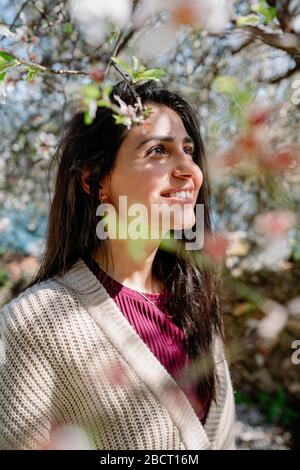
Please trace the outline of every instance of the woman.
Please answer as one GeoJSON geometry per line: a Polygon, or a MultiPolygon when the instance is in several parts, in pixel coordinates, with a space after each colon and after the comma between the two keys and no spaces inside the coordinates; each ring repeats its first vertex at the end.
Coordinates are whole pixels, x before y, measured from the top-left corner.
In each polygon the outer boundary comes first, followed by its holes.
{"type": "MultiPolygon", "coordinates": [[[[65,427],[81,429],[92,449],[235,449],[233,432],[234,416],[233,390],[223,349],[223,336],[215,273],[196,262],[200,250],[185,250],[186,233],[196,225],[195,209],[199,205],[204,205],[204,231],[210,233],[209,185],[197,113],[183,98],[165,89],[153,81],[134,86],[125,80],[115,85],[110,94],[113,103],[118,104],[122,100],[128,105],[135,105],[137,95],[143,104],[151,107],[151,114],[141,123],[129,127],[116,123],[109,108],[98,108],[92,125],[84,124],[83,113],[77,113],[66,126],[56,152],[57,171],[55,190],[50,209],[46,247],[38,272],[25,291],[1,310],[2,335],[5,346],[5,359],[0,370],[0,448],[28,449],[49,448],[56,430],[65,427]],[[169,208],[175,204],[174,212],[169,214],[169,233],[183,235],[175,250],[163,248],[168,230],[159,229],[157,237],[148,236],[150,226],[160,227],[150,218],[151,208],[157,205],[169,208]],[[126,196],[127,208],[138,202],[145,210],[146,237],[136,241],[129,234],[129,221],[121,218],[121,196],[126,196]],[[113,236],[112,218],[106,218],[106,229],[98,230],[105,214],[101,209],[103,203],[115,209],[119,225],[125,228],[125,237],[113,236]]],[[[164,214],[159,216],[159,224],[167,218],[164,214]]]]}

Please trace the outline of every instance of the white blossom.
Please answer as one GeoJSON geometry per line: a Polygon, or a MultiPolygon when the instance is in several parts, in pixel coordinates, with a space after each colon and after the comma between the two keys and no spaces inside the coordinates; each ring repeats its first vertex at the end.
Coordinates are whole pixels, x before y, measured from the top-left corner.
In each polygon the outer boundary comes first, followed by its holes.
{"type": "Polygon", "coordinates": [[[184,10],[192,10],[193,22],[195,26],[199,25],[211,33],[219,33],[223,32],[230,19],[230,17],[234,0],[153,0],[149,1],[143,0],[136,10],[133,16],[133,23],[136,27],[140,27],[146,20],[164,10],[176,17],[179,12],[184,13],[184,10]]]}
{"type": "Polygon", "coordinates": [[[7,93],[6,85],[4,80],[2,81],[0,81],[0,104],[4,104],[6,103],[7,93]]]}
{"type": "Polygon", "coordinates": [[[175,7],[182,3],[182,0],[141,0],[134,12],[132,19],[133,24],[136,28],[140,28],[148,19],[154,16],[160,12],[164,10],[171,12],[173,11],[175,7]]]}
{"type": "Polygon", "coordinates": [[[190,2],[193,7],[195,11],[195,22],[199,22],[199,24],[209,32],[214,33],[219,33],[223,32],[230,19],[231,9],[231,3],[227,0],[190,0],[190,2]]]}
{"type": "Polygon", "coordinates": [[[121,114],[123,114],[127,116],[131,116],[135,115],[135,113],[134,109],[131,105],[127,105],[119,96],[115,94],[114,97],[118,102],[120,106],[120,110],[121,114]]]}
{"type": "Polygon", "coordinates": [[[288,310],[290,315],[295,317],[298,316],[300,317],[300,296],[298,296],[289,301],[287,305],[288,310]]]}
{"type": "Polygon", "coordinates": [[[92,45],[95,45],[104,38],[107,30],[107,22],[112,21],[120,28],[126,26],[130,19],[131,13],[131,2],[128,0],[69,0],[69,6],[71,14],[78,23],[80,28],[85,36],[87,41],[92,45]]]}
{"type": "Polygon", "coordinates": [[[288,312],[284,306],[272,300],[266,300],[263,306],[263,310],[266,315],[258,324],[258,332],[261,337],[267,339],[271,340],[275,340],[278,336],[284,327],[286,323],[288,316],[288,312]]]}
{"type": "Polygon", "coordinates": [[[92,99],[89,101],[88,108],[89,116],[94,119],[96,115],[97,107],[97,105],[96,100],[92,99]]]}
{"type": "Polygon", "coordinates": [[[300,15],[298,15],[293,19],[292,24],[294,30],[297,34],[300,33],[300,15]]]}
{"type": "Polygon", "coordinates": [[[10,229],[11,225],[11,222],[9,218],[7,217],[3,217],[1,218],[0,219],[0,232],[4,232],[10,229]]]}
{"type": "Polygon", "coordinates": [[[15,37],[15,33],[14,33],[11,31],[10,30],[6,25],[1,25],[0,23],[0,36],[9,37],[15,37]]]}
{"type": "Polygon", "coordinates": [[[156,28],[149,31],[142,36],[135,42],[138,52],[139,57],[146,62],[150,58],[156,57],[160,54],[170,52],[176,45],[176,34],[178,26],[171,22],[172,23],[163,24],[156,28]]]}

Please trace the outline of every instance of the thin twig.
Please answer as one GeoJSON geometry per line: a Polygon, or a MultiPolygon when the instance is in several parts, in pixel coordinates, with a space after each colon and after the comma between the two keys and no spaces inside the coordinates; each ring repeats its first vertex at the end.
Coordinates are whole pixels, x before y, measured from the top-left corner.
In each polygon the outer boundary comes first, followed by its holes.
{"type": "Polygon", "coordinates": [[[21,14],[31,0],[26,0],[22,5],[18,11],[11,25],[10,24],[10,29],[12,32],[14,28],[15,30],[15,25],[21,14]]]}
{"type": "Polygon", "coordinates": [[[77,70],[68,70],[60,69],[56,70],[42,65],[35,62],[23,59],[17,55],[6,49],[1,47],[0,51],[5,53],[14,58],[20,64],[28,66],[40,71],[42,73],[52,75],[84,75],[89,76],[90,74],[89,72],[77,70]]]}
{"type": "Polygon", "coordinates": [[[123,31],[120,31],[120,32],[117,39],[111,54],[104,70],[104,78],[106,77],[109,72],[111,64],[112,64],[112,57],[116,56],[118,52],[120,42],[123,35],[123,31]]]}
{"type": "Polygon", "coordinates": [[[39,9],[34,2],[34,1],[31,0],[32,5],[35,10],[40,14],[43,19],[47,22],[48,26],[48,27],[52,27],[55,23],[55,22],[51,24],[49,21],[48,17],[47,16],[44,11],[39,10],[39,9]]]}
{"type": "Polygon", "coordinates": [[[138,104],[140,103],[140,98],[132,84],[131,78],[128,74],[124,74],[122,71],[115,62],[112,61],[112,65],[120,74],[127,83],[130,91],[138,104]]]}
{"type": "Polygon", "coordinates": [[[132,84],[131,78],[129,74],[123,72],[118,66],[112,59],[112,57],[116,56],[119,50],[119,47],[121,43],[121,40],[123,36],[123,31],[121,31],[117,38],[116,43],[110,56],[110,58],[105,68],[104,72],[104,76],[105,78],[109,71],[112,65],[127,83],[130,90],[137,102],[138,103],[140,102],[140,98],[136,92],[132,84]]]}

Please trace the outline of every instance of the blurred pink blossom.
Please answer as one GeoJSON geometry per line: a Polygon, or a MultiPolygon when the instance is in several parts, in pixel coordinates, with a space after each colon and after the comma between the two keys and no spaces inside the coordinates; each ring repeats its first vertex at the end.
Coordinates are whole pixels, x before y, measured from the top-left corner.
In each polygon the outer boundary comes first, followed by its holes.
{"type": "Polygon", "coordinates": [[[222,262],[225,260],[228,246],[229,246],[229,241],[225,233],[214,233],[212,234],[206,234],[203,249],[205,254],[210,258],[218,262],[222,262]]]}
{"type": "Polygon", "coordinates": [[[107,381],[113,385],[116,385],[125,386],[129,384],[129,379],[125,369],[119,364],[114,365],[116,366],[111,366],[105,369],[104,372],[105,378],[107,381]]]}
{"type": "Polygon", "coordinates": [[[295,224],[295,217],[293,213],[289,211],[278,210],[276,211],[271,211],[265,214],[262,214],[257,217],[256,221],[258,229],[262,231],[263,233],[272,237],[281,237],[286,236],[291,227],[295,224]]]}
{"type": "Polygon", "coordinates": [[[42,446],[41,450],[92,450],[91,444],[90,444],[86,433],[83,429],[78,426],[72,425],[61,425],[52,429],[50,434],[50,438],[48,442],[43,446],[42,446]]]}

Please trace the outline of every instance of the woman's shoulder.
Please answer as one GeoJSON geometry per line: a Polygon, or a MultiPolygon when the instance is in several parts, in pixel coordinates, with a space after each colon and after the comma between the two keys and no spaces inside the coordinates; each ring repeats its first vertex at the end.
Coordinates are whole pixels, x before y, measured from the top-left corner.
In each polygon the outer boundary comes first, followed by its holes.
{"type": "Polygon", "coordinates": [[[6,325],[6,329],[21,329],[25,330],[28,325],[39,324],[46,323],[48,318],[55,318],[55,315],[62,312],[63,297],[66,296],[66,291],[53,277],[39,283],[37,283],[32,286],[27,288],[0,308],[0,322],[3,329],[6,325]]]}

